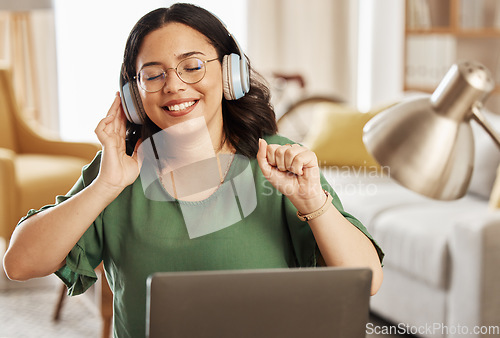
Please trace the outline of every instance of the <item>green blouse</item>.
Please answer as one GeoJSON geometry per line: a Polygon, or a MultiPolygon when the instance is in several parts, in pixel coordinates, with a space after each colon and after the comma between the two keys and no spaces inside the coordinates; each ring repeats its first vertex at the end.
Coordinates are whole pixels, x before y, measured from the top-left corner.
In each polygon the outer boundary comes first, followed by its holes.
{"type": "MultiPolygon", "coordinates": [[[[245,169],[254,177],[256,206],[250,210],[242,210],[241,197],[234,193],[234,184],[224,184],[207,199],[199,202],[188,202],[171,199],[153,198],[167,193],[156,179],[145,191],[140,178],[123,190],[121,194],[103,210],[67,256],[66,265],[56,272],[68,287],[70,296],[81,294],[97,280],[94,270],[103,260],[107,278],[114,295],[114,336],[122,338],[129,337],[145,337],[146,280],[152,273],[162,271],[215,270],[296,267],[307,267],[316,266],[319,252],[315,240],[307,223],[299,220],[296,215],[296,210],[289,200],[276,190],[263,176],[256,160],[235,156],[227,175],[234,178],[245,169]],[[224,196],[234,196],[240,217],[229,225],[221,225],[220,230],[190,238],[183,213],[204,210],[202,219],[223,223],[230,208],[213,208],[213,201],[224,196]],[[233,190],[229,195],[227,188],[233,190]]],[[[95,159],[83,169],[81,177],[67,195],[57,197],[56,204],[61,203],[86,187],[97,177],[102,153],[98,153],[95,159]]],[[[325,179],[321,177],[323,187],[333,195],[333,204],[349,221],[373,241],[381,261],[383,253],[362,224],[343,210],[340,200],[325,179]]],[[[281,144],[292,143],[288,139],[275,135],[266,137],[267,142],[281,144]]],[[[49,205],[37,211],[31,209],[26,217],[53,206],[49,205]]]]}

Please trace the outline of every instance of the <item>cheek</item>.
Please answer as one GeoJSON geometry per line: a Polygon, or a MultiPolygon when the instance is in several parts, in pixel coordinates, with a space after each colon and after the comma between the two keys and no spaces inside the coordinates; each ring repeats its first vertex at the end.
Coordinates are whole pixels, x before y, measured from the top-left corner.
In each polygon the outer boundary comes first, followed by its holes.
{"type": "Polygon", "coordinates": [[[144,110],[146,114],[152,122],[158,125],[162,116],[162,111],[161,111],[157,109],[158,105],[158,102],[160,102],[160,98],[157,98],[156,95],[151,95],[151,92],[147,95],[145,95],[141,92],[140,96],[144,110]]]}
{"type": "Polygon", "coordinates": [[[199,90],[203,92],[207,101],[216,103],[220,105],[222,100],[223,94],[223,88],[222,77],[220,74],[219,76],[215,76],[202,83],[202,82],[198,83],[200,84],[199,90]]]}
{"type": "Polygon", "coordinates": [[[152,94],[145,95],[145,93],[141,92],[140,94],[141,100],[146,111],[148,111],[148,107],[150,107],[154,105],[157,100],[157,98],[155,101],[155,95],[150,95],[152,94]]]}
{"type": "Polygon", "coordinates": [[[222,83],[221,83],[211,87],[209,93],[207,93],[206,98],[207,104],[209,109],[217,112],[218,111],[222,109],[222,104],[223,94],[222,83]]]}

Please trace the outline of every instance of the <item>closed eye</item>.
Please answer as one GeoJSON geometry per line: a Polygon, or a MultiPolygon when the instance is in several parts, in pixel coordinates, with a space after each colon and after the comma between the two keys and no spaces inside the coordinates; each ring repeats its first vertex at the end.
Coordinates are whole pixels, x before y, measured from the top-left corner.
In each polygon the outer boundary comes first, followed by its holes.
{"type": "Polygon", "coordinates": [[[197,66],[199,67],[184,68],[185,73],[186,72],[190,72],[199,71],[202,69],[202,66],[197,66]]]}
{"type": "Polygon", "coordinates": [[[162,73],[159,74],[155,76],[148,76],[146,79],[146,81],[153,81],[158,80],[163,78],[164,74],[162,73]]]}

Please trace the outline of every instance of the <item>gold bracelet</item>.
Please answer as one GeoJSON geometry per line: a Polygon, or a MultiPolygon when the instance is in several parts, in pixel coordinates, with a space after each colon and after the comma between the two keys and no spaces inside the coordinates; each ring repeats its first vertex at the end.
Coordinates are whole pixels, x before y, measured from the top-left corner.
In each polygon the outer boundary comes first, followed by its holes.
{"type": "Polygon", "coordinates": [[[303,214],[299,211],[297,211],[297,217],[302,221],[309,221],[320,216],[321,215],[331,206],[333,198],[326,190],[323,190],[327,198],[327,199],[323,205],[318,209],[317,210],[307,214],[303,214]]]}

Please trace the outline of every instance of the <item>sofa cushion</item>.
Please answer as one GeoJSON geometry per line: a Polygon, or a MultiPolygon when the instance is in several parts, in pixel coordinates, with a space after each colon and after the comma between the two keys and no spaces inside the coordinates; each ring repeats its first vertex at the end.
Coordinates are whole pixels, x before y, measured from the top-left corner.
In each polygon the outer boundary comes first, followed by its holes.
{"type": "MultiPolygon", "coordinates": [[[[475,121],[471,121],[471,125],[474,137],[474,167],[469,187],[469,192],[486,199],[490,198],[490,196],[495,181],[497,170],[500,164],[500,152],[498,148],[487,132],[479,125],[475,121]]],[[[497,132],[500,132],[500,116],[487,111],[482,111],[483,115],[497,132]]]]}
{"type": "MultiPolygon", "coordinates": [[[[385,319],[393,323],[401,323],[418,328],[423,328],[421,332],[425,334],[425,328],[432,323],[447,323],[447,312],[448,292],[442,289],[438,289],[420,281],[406,274],[402,274],[399,270],[395,270],[385,265],[384,270],[384,280],[378,292],[370,300],[370,310],[385,319]]],[[[399,337],[403,338],[430,337],[435,338],[444,336],[439,334],[440,332],[436,329],[435,335],[424,335],[420,336],[408,335],[380,335],[380,337],[399,337]]],[[[372,337],[367,335],[367,338],[374,338],[372,337]]]]}
{"type": "Polygon", "coordinates": [[[347,212],[351,213],[363,223],[374,236],[376,230],[371,227],[372,220],[380,213],[395,206],[405,205],[424,202],[428,199],[400,185],[390,178],[390,170],[386,169],[379,171],[364,170],[364,168],[349,167],[345,166],[341,168],[331,166],[321,168],[322,173],[338,195],[344,208],[347,212]]]}
{"type": "Polygon", "coordinates": [[[451,266],[448,247],[450,236],[458,222],[465,217],[469,217],[477,213],[478,217],[487,213],[487,204],[482,199],[472,196],[467,196],[459,200],[453,201],[440,201],[430,200],[412,204],[396,205],[381,212],[372,220],[371,228],[374,229],[374,236],[386,253],[385,265],[403,272],[416,279],[421,280],[437,288],[447,288],[451,266]]]}
{"type": "Polygon", "coordinates": [[[455,225],[465,216],[484,215],[488,208],[487,203],[480,197],[470,194],[461,199],[453,201],[438,201],[422,196],[407,189],[390,179],[390,174],[382,177],[379,172],[367,172],[352,169],[339,171],[333,168],[324,167],[322,172],[339,196],[345,210],[361,221],[379,244],[386,254],[384,261],[384,266],[397,270],[437,288],[446,288],[448,283],[448,273],[451,263],[449,258],[448,241],[455,225]]]}

